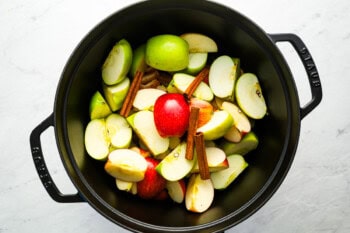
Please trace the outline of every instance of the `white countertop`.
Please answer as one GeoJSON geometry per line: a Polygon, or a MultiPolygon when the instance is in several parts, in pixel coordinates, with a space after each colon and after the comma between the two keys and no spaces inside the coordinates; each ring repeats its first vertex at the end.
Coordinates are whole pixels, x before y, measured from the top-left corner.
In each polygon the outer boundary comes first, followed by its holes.
{"type": "MultiPolygon", "coordinates": [[[[80,40],[98,23],[112,13],[125,6],[138,1],[92,0],[57,0],[47,1],[1,0],[0,5],[0,117],[0,144],[1,148],[0,177],[0,233],[35,232],[64,233],[127,232],[102,216],[86,203],[62,204],[54,202],[47,194],[39,179],[33,164],[29,142],[29,133],[52,112],[57,83],[66,61],[80,40]]],[[[292,233],[297,232],[320,233],[350,233],[350,97],[349,93],[350,83],[350,2],[345,0],[335,1],[328,0],[316,1],[309,0],[283,1],[237,1],[216,1],[230,6],[248,17],[269,33],[295,33],[303,39],[312,55],[319,71],[323,90],[323,100],[317,108],[302,120],[300,139],[294,162],[285,180],[270,201],[251,217],[227,232],[238,233],[292,233]]],[[[75,190],[64,169],[55,144],[54,131],[51,127],[41,137],[46,161],[54,180],[62,193],[74,193],[75,190]]],[[[311,97],[304,71],[290,46],[281,45],[297,82],[301,102],[306,103],[311,97]]]]}

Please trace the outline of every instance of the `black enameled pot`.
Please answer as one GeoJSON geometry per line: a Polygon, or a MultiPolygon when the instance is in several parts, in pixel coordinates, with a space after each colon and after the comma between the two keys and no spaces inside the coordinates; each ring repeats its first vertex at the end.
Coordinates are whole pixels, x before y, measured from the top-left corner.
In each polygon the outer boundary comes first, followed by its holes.
{"type": "Polygon", "coordinates": [[[110,16],[90,31],[73,52],[62,73],[57,89],[53,113],[32,131],[30,138],[33,159],[40,178],[49,195],[57,202],[87,202],[98,212],[116,224],[131,231],[140,232],[220,232],[232,227],[253,214],[268,201],[282,183],[293,161],[299,138],[301,120],[320,103],[322,96],[321,85],[315,65],[309,52],[300,38],[293,34],[267,34],[254,23],[234,10],[212,2],[194,0],[190,1],[184,0],[153,0],[139,3],[126,8],[110,16]],[[214,39],[219,46],[219,54],[227,54],[240,58],[245,71],[253,72],[258,75],[268,106],[268,115],[262,120],[256,122],[255,130],[260,140],[259,148],[245,157],[250,165],[248,169],[237,181],[224,191],[216,192],[214,201],[210,209],[203,214],[189,213],[184,206],[167,202],[145,201],[126,193],[118,192],[113,179],[104,172],[103,165],[87,156],[84,146],[84,130],[89,120],[88,111],[89,101],[97,86],[101,85],[101,67],[109,51],[116,41],[125,37],[135,48],[153,35],[166,33],[181,34],[185,32],[197,32],[205,34],[214,39]],[[58,150],[68,175],[77,189],[77,194],[70,195],[62,194],[57,188],[50,176],[43,157],[40,140],[40,135],[50,126],[54,127],[58,150]],[[279,40],[292,44],[304,65],[313,98],[304,106],[300,106],[298,94],[291,71],[276,44],[279,40]]]}

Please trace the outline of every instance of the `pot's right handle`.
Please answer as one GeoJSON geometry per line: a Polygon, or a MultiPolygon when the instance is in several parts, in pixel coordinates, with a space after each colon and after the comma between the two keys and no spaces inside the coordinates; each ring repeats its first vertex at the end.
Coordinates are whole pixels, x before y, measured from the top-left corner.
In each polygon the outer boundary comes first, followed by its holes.
{"type": "Polygon", "coordinates": [[[310,83],[312,99],[304,106],[300,108],[300,114],[302,119],[309,113],[321,102],[322,96],[322,90],[318,72],[315,64],[311,55],[306,47],[304,43],[297,35],[293,34],[270,34],[271,39],[276,43],[282,41],[291,43],[294,48],[299,56],[302,62],[307,74],[310,83]]]}
{"type": "Polygon", "coordinates": [[[46,190],[53,200],[64,203],[79,202],[84,202],[83,198],[78,194],[80,193],[74,194],[62,194],[58,189],[51,177],[48,170],[43,156],[40,138],[40,135],[47,129],[51,126],[54,126],[54,115],[52,114],[48,117],[40,124],[33,130],[30,136],[30,143],[33,160],[37,171],[42,183],[46,190]]]}

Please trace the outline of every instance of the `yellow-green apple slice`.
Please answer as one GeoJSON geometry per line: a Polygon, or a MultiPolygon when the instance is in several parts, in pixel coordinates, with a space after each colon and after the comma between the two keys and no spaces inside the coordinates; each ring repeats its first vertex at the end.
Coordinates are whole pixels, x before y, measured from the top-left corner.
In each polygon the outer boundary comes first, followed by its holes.
{"type": "MultiPolygon", "coordinates": [[[[225,169],[227,168],[229,164],[224,151],[218,148],[214,147],[206,147],[207,162],[208,164],[209,172],[214,172],[225,169]]],[[[196,162],[191,172],[194,173],[198,173],[199,171],[199,169],[198,162],[196,162]]]]}
{"type": "Polygon", "coordinates": [[[211,178],[214,188],[220,190],[224,189],[230,185],[243,171],[248,165],[248,163],[244,160],[243,156],[236,154],[231,155],[227,156],[229,167],[226,169],[219,171],[211,173],[211,178]]]}
{"type": "Polygon", "coordinates": [[[220,98],[229,99],[233,100],[235,83],[240,71],[239,64],[239,59],[234,59],[226,55],[222,55],[214,60],[210,67],[209,75],[208,79],[209,81],[209,85],[213,92],[215,96],[220,98]]]}
{"type": "Polygon", "coordinates": [[[137,70],[143,71],[145,70],[147,65],[145,62],[145,48],[146,48],[145,44],[142,44],[133,51],[132,63],[130,69],[130,76],[133,77],[135,76],[137,70]]]}
{"type": "Polygon", "coordinates": [[[129,192],[131,192],[133,184],[134,184],[134,182],[130,182],[118,179],[116,179],[116,185],[118,189],[119,190],[129,192]]]}
{"type": "Polygon", "coordinates": [[[241,141],[237,143],[231,142],[224,140],[223,139],[219,145],[219,147],[227,154],[225,155],[235,154],[239,154],[244,155],[253,150],[256,149],[259,143],[258,139],[256,135],[256,134],[251,131],[243,137],[241,141]]]}
{"type": "Polygon", "coordinates": [[[97,92],[95,92],[90,101],[89,108],[90,118],[91,120],[100,118],[104,118],[108,116],[108,115],[112,113],[110,108],[106,101],[102,95],[98,90],[97,92]]]}
{"type": "Polygon", "coordinates": [[[91,120],[88,124],[86,128],[84,137],[85,147],[88,154],[93,158],[97,160],[106,160],[107,156],[108,156],[109,152],[110,141],[108,135],[105,121],[102,117],[101,119],[97,119],[91,120]]]}
{"type": "Polygon", "coordinates": [[[187,210],[191,211],[192,212],[201,213],[207,210],[211,205],[213,201],[214,197],[214,188],[211,179],[204,179],[206,180],[201,179],[200,175],[195,173],[191,175],[191,176],[188,183],[185,198],[185,203],[187,210]]]}
{"type": "Polygon", "coordinates": [[[227,111],[223,110],[217,110],[216,112],[215,110],[211,118],[206,124],[202,126],[197,129],[197,132],[202,132],[205,140],[213,140],[217,139],[221,137],[231,128],[233,124],[233,120],[231,116],[227,111]]]}
{"type": "Polygon", "coordinates": [[[189,51],[187,42],[179,36],[168,34],[164,34],[162,35],[157,35],[152,37],[146,42],[145,59],[146,63],[150,66],[156,69],[164,71],[177,71],[182,70],[186,68],[189,62],[189,51]]]}
{"type": "Polygon", "coordinates": [[[154,116],[153,112],[146,110],[141,111],[137,112],[127,118],[128,123],[130,124],[134,131],[138,136],[139,138],[145,145],[154,156],[158,156],[167,151],[169,144],[169,138],[165,138],[160,136],[156,128],[154,121],[154,116]]]}
{"type": "Polygon", "coordinates": [[[233,125],[224,135],[223,137],[228,141],[237,143],[241,141],[242,137],[242,133],[239,131],[235,125],[233,125]]]}
{"type": "MultiPolygon", "coordinates": [[[[188,74],[182,73],[177,73],[173,75],[173,83],[170,84],[172,85],[178,89],[180,93],[184,93],[189,85],[190,85],[195,78],[194,76],[188,74]]],[[[201,82],[193,94],[194,97],[207,101],[211,101],[214,97],[213,93],[209,86],[205,83],[201,82]]]]}
{"type": "Polygon", "coordinates": [[[182,178],[181,180],[175,181],[167,181],[166,186],[166,188],[170,197],[173,201],[177,203],[181,203],[184,201],[186,192],[186,185],[184,180],[182,178]]]}
{"type": "Polygon", "coordinates": [[[176,136],[172,137],[169,137],[169,149],[171,149],[171,150],[176,148],[181,142],[181,138],[179,137],[175,137],[176,136]]]}
{"type": "Polygon", "coordinates": [[[130,86],[130,80],[127,78],[126,77],[123,81],[117,84],[110,86],[104,84],[103,87],[104,94],[108,104],[113,112],[114,112],[120,109],[121,108],[128,91],[130,86]]]}
{"type": "Polygon", "coordinates": [[[132,138],[132,130],[125,118],[119,115],[120,114],[113,113],[106,118],[106,125],[111,144],[113,147],[117,149],[122,148],[127,148],[130,146],[132,138]]]}
{"type": "Polygon", "coordinates": [[[105,171],[110,175],[117,179],[129,182],[137,182],[143,180],[147,167],[147,163],[146,159],[136,152],[132,150],[128,149],[117,149],[108,154],[108,159],[104,167],[105,171]]]}
{"type": "Polygon", "coordinates": [[[186,151],[186,143],[182,142],[163,159],[156,168],[157,172],[163,176],[166,180],[171,181],[175,181],[180,180],[190,173],[192,169],[195,162],[195,159],[191,160],[187,160],[185,157],[186,151]]]}
{"type": "Polygon", "coordinates": [[[140,89],[137,93],[134,100],[133,105],[137,110],[151,110],[152,112],[156,99],[157,101],[158,97],[166,93],[165,91],[159,89],[153,88],[147,88],[145,89],[140,89]]]}
{"type": "Polygon", "coordinates": [[[221,105],[221,109],[225,110],[229,113],[230,113],[234,121],[234,126],[244,135],[249,132],[251,131],[251,124],[249,119],[240,108],[236,105],[230,102],[224,101],[221,105]]]}
{"type": "Polygon", "coordinates": [[[246,114],[250,117],[254,119],[260,119],[264,117],[267,111],[267,107],[262,91],[259,81],[256,75],[251,73],[244,73],[238,80],[236,85],[235,92],[237,102],[239,106],[244,112],[246,114]]]}
{"type": "Polygon", "coordinates": [[[205,66],[207,61],[208,55],[208,53],[190,53],[189,56],[189,63],[187,67],[183,72],[186,73],[193,75],[195,75],[199,73],[205,66]]]}
{"type": "Polygon", "coordinates": [[[102,67],[102,77],[105,84],[109,85],[113,85],[121,82],[126,76],[129,71],[132,61],[132,49],[128,41],[124,39],[122,39],[115,44],[109,54],[104,63],[102,67]]]}
{"type": "Polygon", "coordinates": [[[189,51],[192,53],[202,53],[217,52],[218,50],[218,48],[216,42],[211,38],[203,34],[197,33],[186,33],[181,35],[181,37],[185,40],[186,40],[189,46],[189,51]]]}

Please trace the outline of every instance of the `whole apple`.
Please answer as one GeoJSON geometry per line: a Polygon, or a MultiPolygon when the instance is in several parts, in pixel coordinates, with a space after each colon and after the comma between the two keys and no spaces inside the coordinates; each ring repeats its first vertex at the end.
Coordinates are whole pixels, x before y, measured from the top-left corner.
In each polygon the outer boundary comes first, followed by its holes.
{"type": "Polygon", "coordinates": [[[157,130],[161,137],[180,137],[184,134],[188,127],[189,121],[190,110],[189,109],[189,105],[185,98],[182,94],[174,93],[168,93],[159,97],[156,101],[154,107],[154,119],[157,130]]]}
{"type": "Polygon", "coordinates": [[[166,185],[166,180],[160,175],[158,173],[154,168],[158,165],[159,161],[153,158],[147,156],[146,160],[148,165],[144,176],[144,179],[138,182],[137,183],[137,195],[144,199],[150,199],[154,198],[161,192],[165,189],[166,185]]]}

